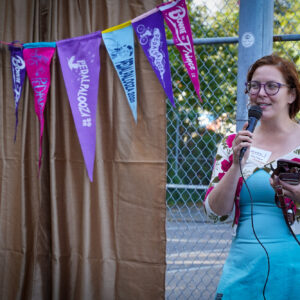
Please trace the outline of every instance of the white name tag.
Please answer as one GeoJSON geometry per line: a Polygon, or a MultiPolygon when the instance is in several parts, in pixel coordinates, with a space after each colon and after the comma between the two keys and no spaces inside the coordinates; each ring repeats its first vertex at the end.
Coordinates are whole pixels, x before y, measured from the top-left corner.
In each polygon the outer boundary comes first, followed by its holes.
{"type": "Polygon", "coordinates": [[[250,148],[249,160],[251,160],[260,163],[264,164],[267,163],[272,153],[272,152],[257,148],[253,147],[250,148]]]}

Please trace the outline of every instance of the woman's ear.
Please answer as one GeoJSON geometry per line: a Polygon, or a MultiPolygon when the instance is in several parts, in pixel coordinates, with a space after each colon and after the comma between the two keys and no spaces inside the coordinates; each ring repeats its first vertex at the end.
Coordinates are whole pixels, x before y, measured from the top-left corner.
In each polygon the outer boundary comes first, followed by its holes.
{"type": "Polygon", "coordinates": [[[295,88],[292,88],[289,94],[289,99],[288,103],[291,104],[295,101],[296,97],[296,92],[295,88]]]}

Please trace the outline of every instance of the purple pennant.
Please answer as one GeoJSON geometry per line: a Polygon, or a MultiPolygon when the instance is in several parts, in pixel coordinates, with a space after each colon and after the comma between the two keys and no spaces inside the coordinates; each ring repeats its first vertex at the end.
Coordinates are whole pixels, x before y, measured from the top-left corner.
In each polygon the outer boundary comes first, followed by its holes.
{"type": "Polygon", "coordinates": [[[95,157],[96,141],[96,115],[100,67],[100,60],[99,49],[101,41],[101,32],[96,32],[91,34],[79,37],[64,40],[57,42],[57,48],[60,62],[73,117],[78,136],[90,181],[93,181],[93,169],[95,157]]]}
{"type": "Polygon", "coordinates": [[[11,55],[11,60],[12,80],[12,84],[14,96],[15,106],[15,115],[16,121],[15,126],[14,143],[16,140],[17,131],[18,123],[18,107],[22,90],[23,85],[26,73],[25,64],[25,62],[23,56],[23,51],[21,47],[13,45],[17,42],[13,42],[9,47],[9,48],[11,55]]]}
{"type": "Polygon", "coordinates": [[[164,24],[164,19],[162,13],[157,9],[153,9],[147,13],[140,16],[132,20],[132,25],[137,35],[139,41],[150,63],[164,90],[172,105],[175,107],[172,88],[171,72],[170,69],[166,38],[164,24]]]}

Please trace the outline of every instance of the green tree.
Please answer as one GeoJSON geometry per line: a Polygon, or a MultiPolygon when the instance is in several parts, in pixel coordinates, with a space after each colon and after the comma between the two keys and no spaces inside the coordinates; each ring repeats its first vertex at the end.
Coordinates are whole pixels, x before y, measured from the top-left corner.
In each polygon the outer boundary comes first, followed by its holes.
{"type": "MultiPolygon", "coordinates": [[[[300,30],[300,0],[294,1],[278,0],[275,1],[274,14],[274,35],[294,34],[298,34],[300,30]]],[[[299,69],[300,65],[300,46],[299,42],[295,41],[284,42],[279,40],[274,42],[273,48],[275,52],[282,56],[292,60],[296,64],[299,69]]]]}

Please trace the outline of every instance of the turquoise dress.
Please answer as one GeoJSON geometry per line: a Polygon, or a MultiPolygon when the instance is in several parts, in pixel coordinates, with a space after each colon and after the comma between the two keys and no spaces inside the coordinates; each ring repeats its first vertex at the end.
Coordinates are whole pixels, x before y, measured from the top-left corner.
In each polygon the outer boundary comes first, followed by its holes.
{"type": "MultiPolygon", "coordinates": [[[[270,175],[264,170],[260,169],[248,177],[246,181],[250,189],[253,201],[253,221],[256,234],[259,239],[268,252],[270,265],[270,271],[265,291],[265,298],[268,300],[291,300],[300,299],[300,247],[291,234],[286,224],[281,211],[274,203],[274,191],[269,183],[269,179],[270,175]]],[[[251,223],[251,202],[249,194],[244,183],[240,195],[240,216],[236,235],[232,242],[231,248],[227,259],[224,266],[223,271],[217,290],[216,299],[221,300],[264,300],[263,291],[268,271],[268,261],[266,253],[255,237],[251,223]]],[[[296,236],[300,241],[300,235],[296,236]]]]}

